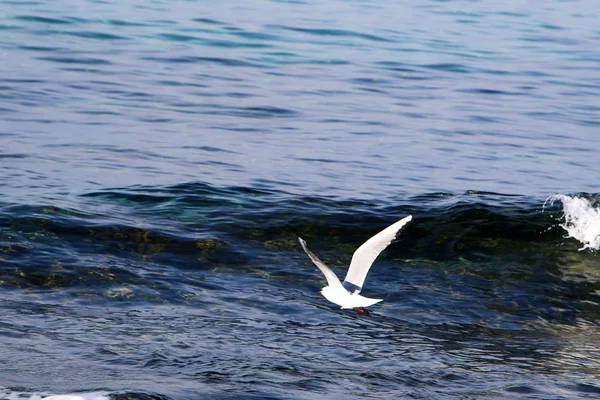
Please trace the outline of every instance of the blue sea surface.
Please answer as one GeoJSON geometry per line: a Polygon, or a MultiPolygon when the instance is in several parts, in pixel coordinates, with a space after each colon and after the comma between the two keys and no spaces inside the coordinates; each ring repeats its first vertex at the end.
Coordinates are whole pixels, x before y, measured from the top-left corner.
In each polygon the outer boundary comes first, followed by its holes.
{"type": "Polygon", "coordinates": [[[115,400],[380,398],[421,399],[598,399],[600,391],[600,3],[590,0],[539,2],[432,0],[398,2],[389,0],[139,1],[0,1],[0,399],[38,400],[46,395],[76,393],[89,400],[99,398],[115,400]],[[402,235],[377,259],[365,283],[364,295],[383,299],[366,317],[335,307],[318,294],[325,279],[300,248],[298,235],[343,279],[354,250],[375,233],[410,213],[414,218],[402,235]]]}

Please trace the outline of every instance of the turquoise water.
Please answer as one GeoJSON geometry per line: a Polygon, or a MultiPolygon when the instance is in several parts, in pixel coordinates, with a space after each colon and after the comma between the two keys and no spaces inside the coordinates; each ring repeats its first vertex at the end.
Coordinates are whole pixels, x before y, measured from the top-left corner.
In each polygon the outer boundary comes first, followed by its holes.
{"type": "Polygon", "coordinates": [[[87,398],[136,399],[258,398],[595,399],[600,393],[600,259],[599,108],[600,5],[590,0],[545,3],[460,1],[255,1],[129,1],[57,1],[0,2],[0,366],[0,398],[36,400],[48,394],[79,393],[87,398]],[[378,258],[365,284],[365,296],[384,298],[365,318],[337,308],[317,294],[325,280],[297,244],[298,235],[342,278],[355,248],[379,230],[410,213],[415,217],[400,238],[378,258]]]}

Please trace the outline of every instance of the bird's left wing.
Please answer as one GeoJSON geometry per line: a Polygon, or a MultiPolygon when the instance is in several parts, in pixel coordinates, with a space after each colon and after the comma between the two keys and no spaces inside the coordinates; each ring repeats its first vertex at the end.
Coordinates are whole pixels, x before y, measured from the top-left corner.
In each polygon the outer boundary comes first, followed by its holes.
{"type": "Polygon", "coordinates": [[[377,257],[398,235],[400,231],[408,222],[412,220],[412,216],[407,216],[388,227],[369,239],[354,252],[350,266],[343,285],[346,289],[352,293],[356,293],[360,292],[368,272],[372,264],[377,257]]]}
{"type": "Polygon", "coordinates": [[[313,253],[308,248],[305,241],[302,238],[298,237],[299,242],[306,253],[312,261],[321,271],[325,276],[327,280],[329,286],[335,287],[342,285],[339,279],[331,269],[326,265],[313,253]]]}

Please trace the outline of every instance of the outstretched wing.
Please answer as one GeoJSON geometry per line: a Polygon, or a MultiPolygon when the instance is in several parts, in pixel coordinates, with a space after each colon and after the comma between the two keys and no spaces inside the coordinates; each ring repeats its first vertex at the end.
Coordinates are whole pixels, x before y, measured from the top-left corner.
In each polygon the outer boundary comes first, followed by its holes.
{"type": "Polygon", "coordinates": [[[407,216],[386,228],[368,240],[363,244],[354,252],[350,266],[343,285],[346,289],[352,293],[356,293],[360,292],[368,272],[372,264],[377,257],[393,240],[397,238],[401,230],[408,222],[412,220],[412,216],[407,216]]]}
{"type": "Polygon", "coordinates": [[[312,261],[321,271],[325,276],[327,280],[329,286],[335,287],[336,286],[341,286],[341,283],[339,279],[331,269],[326,265],[313,253],[308,248],[305,241],[302,238],[298,237],[299,242],[306,253],[312,261]]]}

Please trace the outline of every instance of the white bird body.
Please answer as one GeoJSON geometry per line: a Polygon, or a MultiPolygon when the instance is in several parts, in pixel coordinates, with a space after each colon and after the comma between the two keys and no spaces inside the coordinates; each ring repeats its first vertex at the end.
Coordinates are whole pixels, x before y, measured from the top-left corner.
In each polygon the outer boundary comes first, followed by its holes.
{"type": "Polygon", "coordinates": [[[357,293],[350,293],[341,284],[338,286],[326,286],[321,290],[321,294],[329,301],[340,306],[343,309],[366,307],[373,305],[383,300],[384,299],[376,299],[364,297],[357,293]]]}
{"type": "Polygon", "coordinates": [[[354,252],[346,278],[342,284],[338,278],[332,270],[326,265],[313,253],[308,248],[305,241],[299,237],[299,241],[304,250],[316,266],[320,269],[327,279],[328,286],[324,287],[320,293],[329,301],[340,306],[343,309],[354,308],[358,313],[369,313],[364,308],[375,304],[383,300],[369,298],[359,295],[368,272],[372,264],[377,257],[398,235],[400,231],[408,222],[412,220],[412,216],[407,216],[386,228],[368,240],[354,252]],[[357,308],[363,308],[362,312],[358,312],[357,308]]]}

